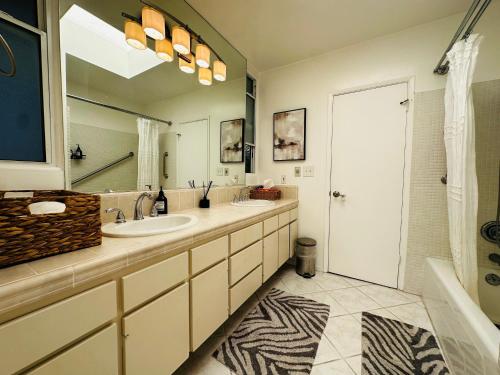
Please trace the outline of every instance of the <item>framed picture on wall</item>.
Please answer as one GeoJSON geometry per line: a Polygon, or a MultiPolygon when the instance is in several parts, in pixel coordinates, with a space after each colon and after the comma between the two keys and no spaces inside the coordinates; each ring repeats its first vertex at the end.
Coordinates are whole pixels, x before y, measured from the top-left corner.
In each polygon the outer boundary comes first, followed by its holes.
{"type": "Polygon", "coordinates": [[[273,116],[273,161],[280,161],[305,160],[306,144],[306,107],[298,109],[274,113],[273,116]]]}
{"type": "Polygon", "coordinates": [[[221,122],[220,127],[220,163],[243,163],[244,131],[244,126],[245,120],[241,118],[221,122]]]}

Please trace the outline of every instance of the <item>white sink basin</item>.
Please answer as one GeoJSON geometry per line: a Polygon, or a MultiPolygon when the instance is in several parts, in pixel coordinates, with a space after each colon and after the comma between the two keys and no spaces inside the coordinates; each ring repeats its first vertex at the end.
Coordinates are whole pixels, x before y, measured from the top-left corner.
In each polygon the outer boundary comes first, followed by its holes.
{"type": "Polygon", "coordinates": [[[125,223],[118,224],[116,223],[109,223],[102,226],[102,232],[105,236],[114,237],[132,237],[149,236],[177,231],[188,228],[196,224],[198,220],[195,216],[180,214],[170,214],[165,216],[151,217],[145,217],[144,220],[130,220],[125,223]]]}
{"type": "Polygon", "coordinates": [[[260,207],[271,206],[275,205],[275,202],[266,200],[255,200],[251,199],[249,200],[238,202],[232,202],[231,204],[235,206],[242,207],[260,207]]]}

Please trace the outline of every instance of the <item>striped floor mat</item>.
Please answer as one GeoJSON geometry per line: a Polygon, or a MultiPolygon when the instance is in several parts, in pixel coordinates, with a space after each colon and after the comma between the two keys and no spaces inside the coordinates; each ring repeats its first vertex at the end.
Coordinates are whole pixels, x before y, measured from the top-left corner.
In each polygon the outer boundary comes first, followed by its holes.
{"type": "Polygon", "coordinates": [[[427,330],[394,320],[364,312],[362,316],[362,375],[441,375],[450,374],[434,336],[427,330]]]}
{"type": "Polygon", "coordinates": [[[268,294],[244,319],[233,333],[212,355],[238,375],[267,374],[310,374],[321,337],[327,322],[329,313],[329,306],[303,297],[292,295],[277,289],[272,289],[268,294]]]}

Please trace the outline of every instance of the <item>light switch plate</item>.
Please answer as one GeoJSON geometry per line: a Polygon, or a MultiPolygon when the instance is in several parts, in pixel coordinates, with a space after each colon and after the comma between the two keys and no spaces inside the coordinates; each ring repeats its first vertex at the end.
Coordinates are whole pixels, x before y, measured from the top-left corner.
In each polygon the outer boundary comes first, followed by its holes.
{"type": "Polygon", "coordinates": [[[286,184],[286,175],[282,175],[281,178],[281,184],[286,184]]]}
{"type": "Polygon", "coordinates": [[[230,168],[226,167],[224,169],[224,176],[229,176],[229,169],[230,168]]]}
{"type": "Polygon", "coordinates": [[[217,167],[217,176],[223,176],[224,174],[224,168],[222,167],[217,167]]]}
{"type": "Polygon", "coordinates": [[[301,169],[303,169],[299,166],[295,166],[297,167],[294,167],[294,173],[295,177],[301,177],[302,172],[301,169]]]}
{"type": "Polygon", "coordinates": [[[305,177],[314,177],[314,166],[304,166],[304,170],[303,175],[305,177]]]}

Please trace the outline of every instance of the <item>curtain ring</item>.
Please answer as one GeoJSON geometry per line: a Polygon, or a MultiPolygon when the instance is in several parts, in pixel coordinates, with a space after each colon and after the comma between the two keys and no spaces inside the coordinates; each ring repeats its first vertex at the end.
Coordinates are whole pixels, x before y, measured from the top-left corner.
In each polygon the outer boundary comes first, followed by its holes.
{"type": "Polygon", "coordinates": [[[11,48],[1,33],[0,36],[0,43],[4,48],[8,56],[11,67],[10,71],[6,71],[0,68],[0,75],[2,75],[8,77],[14,77],[16,73],[16,61],[13,53],[11,48]]]}

